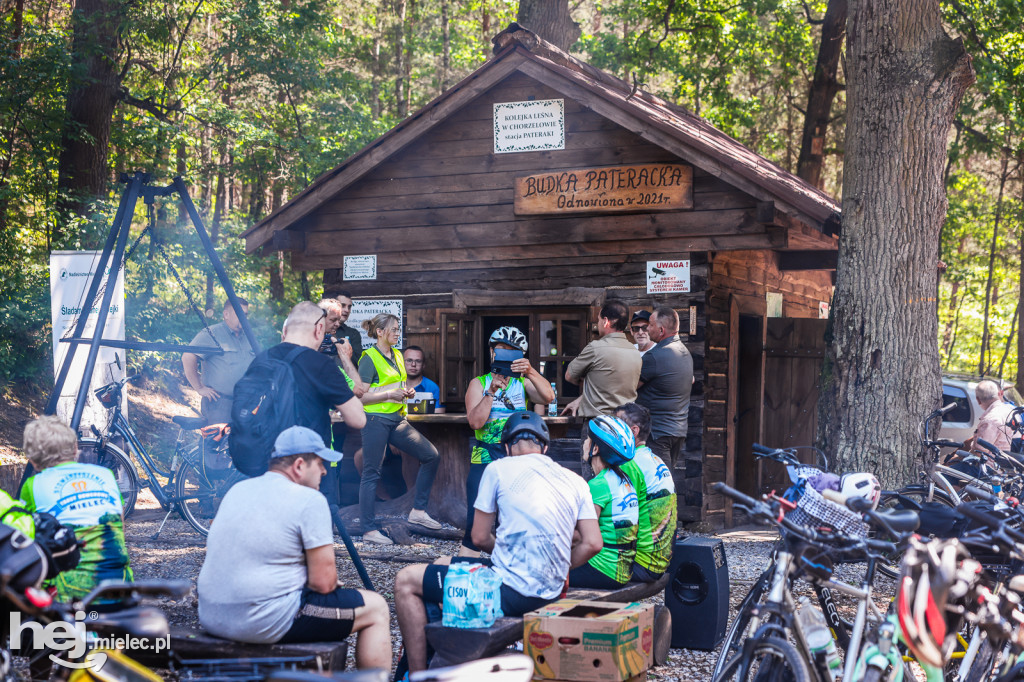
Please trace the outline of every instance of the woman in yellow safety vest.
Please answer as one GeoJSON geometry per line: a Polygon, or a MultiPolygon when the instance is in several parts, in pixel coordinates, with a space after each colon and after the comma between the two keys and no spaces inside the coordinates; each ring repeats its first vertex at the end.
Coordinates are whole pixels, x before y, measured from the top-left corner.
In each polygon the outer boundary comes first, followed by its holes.
{"type": "Polygon", "coordinates": [[[407,376],[401,351],[395,347],[400,342],[398,317],[388,314],[379,314],[361,323],[369,337],[377,342],[361,354],[358,366],[360,379],[370,387],[361,398],[367,417],[366,426],[362,429],[363,445],[363,464],[359,494],[361,523],[364,541],[379,544],[392,544],[392,540],[377,527],[375,509],[377,487],[380,477],[380,468],[388,444],[419,459],[420,465],[415,484],[415,496],[412,510],[408,518],[409,523],[432,529],[440,529],[441,525],[427,514],[426,507],[439,463],[437,449],[406,420],[405,400],[413,396],[415,391],[406,387],[407,376]]]}

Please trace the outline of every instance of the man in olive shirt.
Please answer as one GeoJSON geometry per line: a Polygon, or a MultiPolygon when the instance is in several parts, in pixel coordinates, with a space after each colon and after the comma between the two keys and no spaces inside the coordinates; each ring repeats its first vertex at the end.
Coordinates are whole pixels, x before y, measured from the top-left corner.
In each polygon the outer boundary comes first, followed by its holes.
{"type": "Polygon", "coordinates": [[[580,398],[569,405],[565,411],[585,417],[594,417],[602,414],[613,415],[618,406],[636,400],[638,383],[640,379],[641,357],[624,333],[629,319],[627,306],[620,301],[614,300],[606,303],[600,311],[599,328],[600,338],[588,344],[578,356],[568,365],[565,376],[566,381],[577,385],[583,382],[580,398]]]}
{"type": "MultiPolygon", "coordinates": [[[[182,363],[185,376],[191,386],[202,397],[201,412],[210,424],[230,422],[234,386],[244,374],[256,355],[243,332],[241,323],[229,301],[225,301],[223,309],[223,322],[205,328],[192,339],[190,346],[221,347],[224,353],[182,353],[182,363]]],[[[248,302],[239,296],[238,300],[244,314],[248,312],[248,302]]]]}
{"type": "Polygon", "coordinates": [[[647,408],[651,416],[651,433],[647,443],[652,452],[663,460],[669,468],[673,468],[685,443],[688,425],[688,411],[693,378],[693,362],[692,357],[678,335],[679,319],[675,310],[668,306],[657,306],[651,316],[648,330],[651,339],[656,345],[643,355],[639,383],[637,403],[647,408]]]}

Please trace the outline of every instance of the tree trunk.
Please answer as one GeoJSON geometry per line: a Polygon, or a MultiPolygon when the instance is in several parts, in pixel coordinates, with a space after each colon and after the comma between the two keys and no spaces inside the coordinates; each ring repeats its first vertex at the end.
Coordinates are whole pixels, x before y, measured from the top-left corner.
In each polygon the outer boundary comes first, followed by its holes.
{"type": "Polygon", "coordinates": [[[440,93],[443,93],[448,87],[448,80],[450,72],[451,55],[450,32],[450,24],[448,0],[441,0],[442,53],[440,85],[440,93]]]}
{"type": "MultiPolygon", "coordinates": [[[[1017,368],[1015,384],[1019,391],[1024,385],[1024,307],[1018,303],[1017,336],[1017,368]]],[[[1022,233],[1019,251],[1019,274],[1018,281],[1021,287],[1019,296],[1024,299],[1024,235],[1022,233]]],[[[1020,171],[1020,201],[1024,206],[1024,150],[1018,155],[1018,167],[1020,171]]]]}
{"type": "Polygon", "coordinates": [[[842,206],[843,218],[835,292],[819,410],[820,441],[840,471],[875,471],[884,487],[895,487],[911,481],[919,446],[918,425],[926,413],[935,407],[941,394],[936,300],[938,239],[947,204],[942,180],[949,129],[961,98],[975,78],[962,42],[950,39],[942,28],[938,0],[850,0],[847,75],[848,112],[842,206]]]}
{"type": "Polygon", "coordinates": [[[1005,189],[1005,185],[1008,178],[1008,165],[1009,159],[1004,155],[1001,168],[1000,179],[992,236],[990,243],[988,268],[986,282],[983,318],[983,326],[979,356],[978,372],[979,376],[985,376],[989,368],[986,364],[986,356],[989,343],[989,327],[991,306],[995,303],[993,296],[994,269],[998,242],[998,236],[1002,215],[1003,198],[1005,189]]]}
{"type": "Polygon", "coordinates": [[[520,0],[517,15],[517,22],[522,26],[534,32],[541,38],[566,51],[581,36],[581,28],[571,17],[567,0],[520,0]]]}
{"type": "Polygon", "coordinates": [[[825,140],[834,97],[842,88],[837,79],[838,69],[846,27],[847,13],[847,0],[829,0],[822,26],[820,47],[813,78],[809,92],[797,169],[797,175],[816,187],[821,187],[825,140]]]}
{"type": "Polygon", "coordinates": [[[395,0],[395,41],[393,46],[394,52],[394,62],[395,84],[394,90],[396,105],[396,113],[401,118],[405,118],[408,114],[408,100],[406,96],[406,72],[405,65],[407,0],[395,0]]]}
{"type": "Polygon", "coordinates": [[[68,88],[58,167],[58,209],[61,214],[54,229],[54,242],[60,245],[70,237],[67,219],[85,215],[90,202],[106,194],[109,138],[120,82],[117,62],[125,7],[122,0],[77,0],[72,16],[73,34],[70,62],[81,67],[82,77],[73,79],[68,88]]]}
{"type": "Polygon", "coordinates": [[[372,71],[370,101],[371,99],[371,115],[374,120],[380,119],[383,111],[381,97],[382,66],[381,61],[381,31],[382,11],[379,3],[377,6],[373,42],[371,50],[371,67],[372,71]]]}

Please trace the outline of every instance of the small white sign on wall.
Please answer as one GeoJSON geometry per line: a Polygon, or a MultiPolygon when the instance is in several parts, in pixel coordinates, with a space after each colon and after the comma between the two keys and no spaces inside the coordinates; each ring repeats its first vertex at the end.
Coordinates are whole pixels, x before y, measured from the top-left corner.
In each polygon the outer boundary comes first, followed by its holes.
{"type": "Polygon", "coordinates": [[[357,255],[355,256],[344,256],[343,261],[343,280],[375,280],[377,277],[377,255],[357,255]]]}
{"type": "MultiPolygon", "coordinates": [[[[362,339],[363,349],[367,349],[376,342],[376,338],[371,340],[362,326],[362,322],[373,317],[378,314],[385,313],[395,315],[399,321],[399,348],[404,347],[404,336],[403,303],[401,299],[354,299],[351,313],[346,325],[359,330],[362,339]]],[[[357,364],[359,359],[358,354],[354,354],[353,362],[357,364]]]]}
{"type": "Polygon", "coordinates": [[[564,100],[558,99],[502,103],[494,103],[493,108],[494,138],[494,153],[508,153],[565,149],[565,127],[564,100]]]}
{"type": "Polygon", "coordinates": [[[819,319],[828,319],[830,312],[830,303],[822,300],[819,304],[818,311],[819,319]]]}
{"type": "Polygon", "coordinates": [[[768,292],[766,295],[766,316],[770,318],[779,318],[783,317],[783,294],[781,293],[768,292]]]}
{"type": "Polygon", "coordinates": [[[648,294],[683,293],[690,293],[690,259],[682,260],[647,261],[646,277],[648,294]]]}

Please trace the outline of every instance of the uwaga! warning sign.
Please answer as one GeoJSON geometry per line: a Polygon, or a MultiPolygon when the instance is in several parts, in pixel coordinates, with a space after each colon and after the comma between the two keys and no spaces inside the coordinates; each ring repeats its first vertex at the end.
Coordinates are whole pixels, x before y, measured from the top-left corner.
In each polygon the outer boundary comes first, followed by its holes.
{"type": "Polygon", "coordinates": [[[690,260],[671,260],[669,261],[647,261],[647,294],[676,293],[690,293],[690,260]]]}

